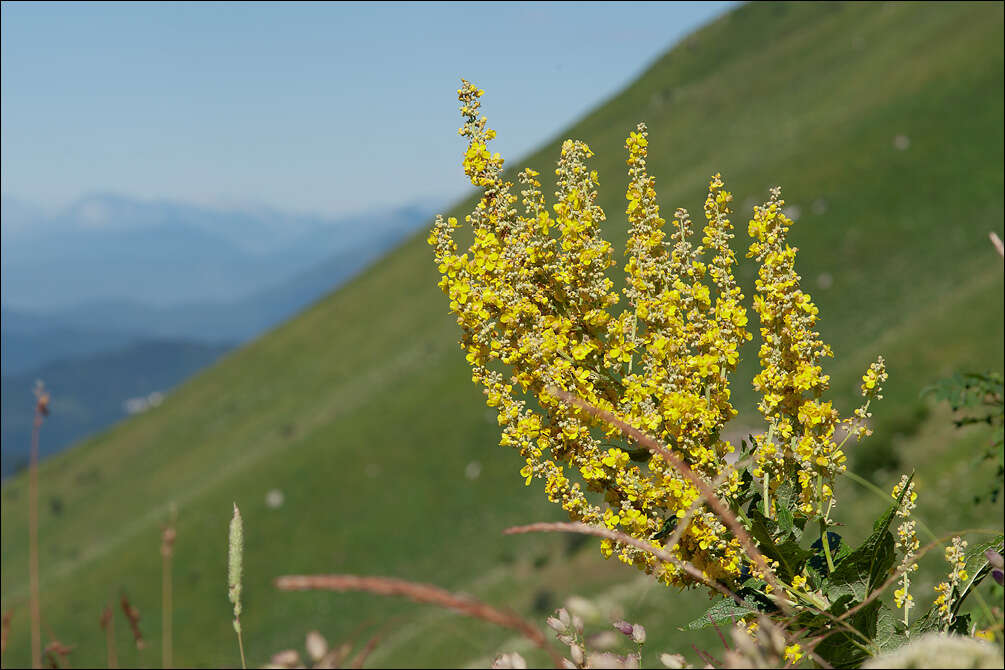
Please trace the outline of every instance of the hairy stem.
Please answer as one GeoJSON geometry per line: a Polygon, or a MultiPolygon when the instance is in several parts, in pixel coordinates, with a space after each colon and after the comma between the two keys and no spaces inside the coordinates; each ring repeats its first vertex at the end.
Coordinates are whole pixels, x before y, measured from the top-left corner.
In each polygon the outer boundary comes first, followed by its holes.
{"type": "Polygon", "coordinates": [[[242,670],[247,670],[247,667],[243,642],[243,636],[239,618],[237,616],[234,621],[234,629],[235,629],[238,641],[241,660],[242,670]]]}
{"type": "Polygon", "coordinates": [[[829,573],[833,573],[835,569],[829,545],[829,540],[827,536],[827,525],[824,519],[820,519],[821,541],[823,546],[829,573]]]}

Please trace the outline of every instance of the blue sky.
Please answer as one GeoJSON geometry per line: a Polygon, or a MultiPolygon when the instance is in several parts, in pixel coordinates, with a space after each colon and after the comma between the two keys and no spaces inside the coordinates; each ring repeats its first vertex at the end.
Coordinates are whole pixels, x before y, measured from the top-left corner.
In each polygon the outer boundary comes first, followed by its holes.
{"type": "Polygon", "coordinates": [[[462,75],[486,89],[485,112],[500,135],[494,148],[513,162],[627,84],[670,45],[737,3],[288,3],[2,3],[2,195],[56,209],[87,193],[108,192],[143,198],[159,197],[214,204],[266,204],[283,209],[338,214],[431,199],[445,201],[464,193],[455,91],[462,75]]]}

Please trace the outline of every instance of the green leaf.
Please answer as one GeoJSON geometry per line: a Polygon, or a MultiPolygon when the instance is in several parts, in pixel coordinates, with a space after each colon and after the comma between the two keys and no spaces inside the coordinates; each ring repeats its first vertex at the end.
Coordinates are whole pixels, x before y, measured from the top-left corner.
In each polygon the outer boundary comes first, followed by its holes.
{"type": "Polygon", "coordinates": [[[767,582],[763,579],[755,577],[750,577],[743,582],[740,586],[741,589],[750,589],[759,590],[763,589],[767,582]]]}
{"type": "MultiPolygon", "coordinates": [[[[910,627],[911,635],[915,637],[922,634],[941,630],[941,621],[938,615],[937,607],[934,603],[927,613],[922,617],[913,622],[910,627]]],[[[955,618],[952,624],[948,627],[947,632],[954,633],[965,636],[969,636],[971,625],[970,613],[966,613],[955,618]]]]}
{"type": "Polygon", "coordinates": [[[884,604],[878,611],[876,632],[874,642],[881,652],[891,651],[905,644],[908,639],[907,628],[897,614],[884,604]]]}
{"type": "Polygon", "coordinates": [[[815,589],[820,589],[825,580],[825,572],[818,570],[814,563],[815,558],[809,560],[804,566],[804,571],[807,575],[811,586],[815,589]]]}
{"type": "Polygon", "coordinates": [[[999,534],[989,540],[970,546],[965,554],[966,563],[965,568],[968,575],[968,580],[961,584],[953,608],[954,615],[958,612],[963,602],[973,590],[991,571],[991,565],[984,553],[987,549],[992,549],[1001,553],[1005,552],[1005,536],[999,534]]]}
{"type": "Polygon", "coordinates": [[[776,505],[779,510],[785,508],[790,510],[794,507],[793,500],[795,496],[795,490],[792,482],[788,480],[784,480],[775,490],[776,505]]]}
{"type": "Polygon", "coordinates": [[[778,525],[780,530],[785,534],[794,535],[795,529],[795,522],[794,517],[789,508],[779,505],[778,510],[778,525]]]}
{"type": "Polygon", "coordinates": [[[795,535],[795,519],[791,510],[795,508],[793,501],[795,495],[794,487],[791,482],[787,480],[782,482],[775,491],[778,526],[782,533],[795,535]]]}
{"type": "Polygon", "coordinates": [[[846,612],[857,603],[851,593],[842,595],[834,601],[828,611],[835,616],[840,616],[846,612]]]}
{"type": "MultiPolygon", "coordinates": [[[[824,658],[836,667],[856,667],[869,656],[876,652],[888,651],[903,645],[907,639],[907,630],[903,623],[891,609],[877,600],[872,602],[848,619],[847,623],[868,638],[868,641],[850,632],[844,631],[833,634],[815,650],[824,658]],[[824,645],[830,639],[830,644],[824,645]]],[[[851,596],[845,595],[828,610],[833,616],[840,616],[856,603],[851,596]]]]}
{"type": "Polygon", "coordinates": [[[837,563],[834,570],[829,576],[824,589],[829,598],[834,599],[845,593],[852,593],[858,601],[862,601],[885,581],[895,563],[895,544],[893,536],[889,529],[899,506],[910,487],[906,485],[899,495],[884,513],[875,523],[873,533],[856,549],[848,554],[837,563]]]}
{"type": "MultiPolygon", "coordinates": [[[[929,632],[941,631],[941,621],[937,612],[937,605],[933,605],[925,615],[911,624],[910,629],[913,637],[929,632]]],[[[946,632],[953,633],[964,636],[969,636],[971,625],[971,618],[969,613],[967,613],[956,617],[951,625],[947,628],[946,632]]]]}
{"type": "Polygon", "coordinates": [[[757,510],[752,507],[749,516],[752,522],[751,533],[757,542],[760,550],[768,558],[779,562],[779,575],[785,583],[790,583],[795,575],[801,574],[803,565],[808,558],[812,556],[812,552],[802,548],[794,539],[789,539],[783,542],[777,542],[774,538],[770,528],[776,524],[766,518],[757,510]]]}
{"type": "MultiPolygon", "coordinates": [[[[956,618],[948,629],[966,635],[969,631],[969,615],[955,616],[959,610],[963,601],[983,579],[990,573],[991,567],[984,553],[989,548],[1002,551],[1005,538],[1000,534],[992,539],[969,547],[965,555],[966,559],[966,570],[969,577],[954,595],[953,613],[956,618]]],[[[941,629],[941,621],[938,615],[937,606],[934,602],[924,616],[914,621],[911,626],[912,634],[920,634],[941,629]]]]}
{"type": "Polygon", "coordinates": [[[863,600],[880,585],[895,563],[895,544],[892,534],[886,531],[850,554],[842,560],[828,578],[826,592],[830,598],[845,592],[851,592],[859,601],[863,600]]]}
{"type": "MultiPolygon", "coordinates": [[[[867,651],[869,644],[859,636],[842,629],[826,637],[814,650],[816,654],[835,668],[857,668],[871,654],[867,651]]],[[[879,616],[882,606],[879,600],[874,600],[846,620],[849,625],[860,632],[871,641],[876,639],[879,616]]],[[[849,602],[843,598],[844,603],[849,602]]]]}
{"type": "Polygon", "coordinates": [[[925,633],[939,630],[940,622],[937,613],[937,607],[934,603],[923,616],[914,620],[910,626],[911,635],[915,637],[925,633]]]}
{"type": "Polygon", "coordinates": [[[753,601],[745,600],[743,606],[732,600],[723,600],[718,602],[707,610],[702,616],[694,620],[688,624],[687,628],[691,630],[699,630],[721,621],[731,621],[735,617],[741,617],[751,613],[758,612],[758,609],[753,601]]]}

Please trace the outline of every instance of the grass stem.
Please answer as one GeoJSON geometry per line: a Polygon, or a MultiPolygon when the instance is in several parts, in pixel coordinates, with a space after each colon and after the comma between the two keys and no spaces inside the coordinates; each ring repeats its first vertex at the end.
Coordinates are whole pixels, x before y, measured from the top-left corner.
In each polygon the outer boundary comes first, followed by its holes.
{"type": "Polygon", "coordinates": [[[240,654],[241,658],[242,670],[247,670],[247,667],[243,642],[243,636],[240,624],[239,618],[236,618],[234,623],[238,641],[240,654]]]}
{"type": "Polygon", "coordinates": [[[108,669],[118,669],[118,663],[114,632],[114,620],[112,606],[107,603],[100,620],[100,624],[105,633],[107,665],[108,669]]]}
{"type": "Polygon", "coordinates": [[[44,390],[43,384],[39,381],[35,389],[36,403],[31,445],[29,472],[29,549],[31,646],[32,668],[42,668],[40,593],[38,535],[38,481],[39,435],[44,418],[48,413],[48,395],[44,390]]]}
{"type": "Polygon", "coordinates": [[[173,548],[176,535],[176,524],[177,508],[172,503],[170,522],[163,528],[161,549],[162,559],[162,666],[168,670],[173,666],[173,592],[172,574],[173,548]]]}

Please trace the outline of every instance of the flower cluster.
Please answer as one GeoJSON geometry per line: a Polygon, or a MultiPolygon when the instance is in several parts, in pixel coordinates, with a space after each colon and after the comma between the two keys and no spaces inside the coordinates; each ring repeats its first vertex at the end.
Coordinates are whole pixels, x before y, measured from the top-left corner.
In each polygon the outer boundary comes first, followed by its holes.
{"type": "MultiPolygon", "coordinates": [[[[465,174],[483,195],[465,222],[472,244],[462,253],[455,239],[460,222],[438,217],[429,239],[450,305],[462,332],[461,345],[490,407],[497,408],[502,444],[520,450],[526,484],[540,478],[551,501],[560,504],[572,519],[617,530],[657,546],[673,531],[676,541],[668,550],[714,579],[739,582],[746,556],[719,518],[699,503],[699,493],[689,480],[660,457],[628,446],[617,428],[559,400],[552,390],[569,392],[663,442],[728,504],[740,500],[743,479],[724,429],[737,412],[730,400],[729,376],[736,370],[742,344],[750,340],[747,312],[733,270],[731,196],[719,174],[710,179],[700,235],[686,210],[677,209],[668,227],[657,203],[655,181],[647,172],[648,132],[643,123],[626,140],[628,175],[626,215],[629,227],[624,290],[619,295],[607,273],[614,263],[612,247],[600,234],[606,215],[597,204],[598,175],[586,162],[594,154],[584,142],[565,140],[557,165],[555,203],[548,209],[536,171],[526,169],[519,174],[520,198],[503,178],[503,160],[487,148],[495,134],[479,114],[482,91],[465,80],[458,92],[468,145],[463,162],[465,174]]],[[[755,304],[762,325],[761,372],[754,381],[769,430],[757,437],[755,473],[768,498],[785,477],[800,487],[800,512],[808,517],[833,502],[832,477],[844,469],[845,456],[832,437],[843,420],[821,396],[829,383],[818,362],[831,351],[813,330],[818,313],[794,271],[795,249],[784,243],[789,226],[777,188],[750,221],[750,255],[762,263],[755,304]]],[[[679,567],[632,546],[604,539],[600,551],[653,574],[666,583],[688,585],[695,581],[679,567]]],[[[874,389],[885,376],[881,362],[867,373],[874,389]]]]}
{"type": "Polygon", "coordinates": [[[854,417],[847,421],[849,434],[854,434],[859,440],[872,434],[868,422],[872,415],[869,410],[872,401],[882,399],[882,386],[888,379],[884,360],[881,355],[870,367],[862,377],[861,394],[865,399],[865,403],[854,411],[854,417]]]}
{"type": "Polygon", "coordinates": [[[920,548],[920,543],[916,533],[916,521],[909,518],[912,511],[916,506],[917,494],[913,483],[908,476],[904,475],[901,480],[894,488],[891,495],[896,500],[905,491],[900,505],[896,511],[896,515],[903,519],[898,528],[895,548],[904,553],[898,571],[902,572],[901,583],[900,587],[894,591],[894,599],[896,607],[904,609],[904,617],[905,627],[909,622],[909,613],[914,601],[913,597],[909,592],[910,582],[910,574],[918,569],[918,565],[915,561],[916,555],[920,548]]]}
{"type": "Polygon", "coordinates": [[[863,422],[868,418],[869,401],[878,397],[887,376],[882,357],[863,376],[863,394],[867,399],[866,404],[855,412],[855,418],[842,420],[830,401],[822,401],[822,394],[829,389],[829,376],[823,373],[821,359],[834,355],[815,329],[819,311],[809,295],[800,289],[800,277],[795,270],[796,249],[786,242],[793,221],[785,214],[780,188],[775,187],[766,205],[756,207],[747,230],[753,239],[746,256],[760,262],[753,307],[760,317],[762,341],[759,353],[762,371],[753,379],[754,387],[763,395],[758,407],[768,426],[767,431],[755,436],[756,443],[754,476],[762,482],[766,516],[772,516],[774,494],[779,485],[795,477],[798,484],[798,512],[807,517],[813,515],[828,517],[834,503],[833,484],[835,476],[846,470],[846,457],[842,448],[847,437],[839,444],[835,442],[835,430],[844,424],[849,435],[854,432],[860,439],[869,433],[863,422]],[[856,430],[852,426],[856,418],[862,425],[856,430]]]}
{"type": "Polygon", "coordinates": [[[952,610],[954,599],[954,591],[958,591],[959,586],[968,579],[968,574],[965,568],[966,564],[965,550],[968,543],[959,537],[954,537],[951,545],[945,549],[945,559],[950,564],[949,580],[936,585],[934,589],[938,595],[935,602],[939,619],[944,630],[952,624],[954,618],[952,610]]]}

